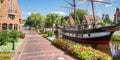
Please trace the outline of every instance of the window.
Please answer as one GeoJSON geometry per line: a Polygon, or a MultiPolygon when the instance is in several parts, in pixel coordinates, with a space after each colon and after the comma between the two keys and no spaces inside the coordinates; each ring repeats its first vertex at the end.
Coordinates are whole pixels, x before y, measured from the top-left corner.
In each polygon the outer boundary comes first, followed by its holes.
{"type": "Polygon", "coordinates": [[[13,13],[14,11],[15,10],[11,7],[10,6],[9,13],[13,13]]]}
{"type": "Polygon", "coordinates": [[[13,15],[8,15],[8,17],[10,20],[14,20],[15,16],[13,15]]]}
{"type": "Polygon", "coordinates": [[[15,2],[13,2],[12,5],[15,5],[15,2]]]}
{"type": "Polygon", "coordinates": [[[7,10],[6,6],[5,4],[4,8],[5,12],[7,10]]]}
{"type": "Polygon", "coordinates": [[[5,30],[7,30],[7,24],[5,23],[2,24],[2,29],[5,30]]]}
{"type": "Polygon", "coordinates": [[[12,30],[12,24],[9,24],[9,30],[12,30]]]}
{"type": "Polygon", "coordinates": [[[8,0],[9,3],[11,3],[11,0],[8,0]]]}
{"type": "Polygon", "coordinates": [[[120,15],[118,18],[119,22],[120,20],[120,15]]]}
{"type": "Polygon", "coordinates": [[[118,20],[119,23],[120,21],[120,15],[117,20],[118,20]]]}

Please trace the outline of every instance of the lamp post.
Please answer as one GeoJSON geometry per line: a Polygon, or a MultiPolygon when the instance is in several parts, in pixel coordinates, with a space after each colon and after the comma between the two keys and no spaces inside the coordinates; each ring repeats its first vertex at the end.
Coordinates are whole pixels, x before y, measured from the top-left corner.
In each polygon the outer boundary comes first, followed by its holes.
{"type": "Polygon", "coordinates": [[[56,22],[55,29],[56,27],[55,32],[56,38],[58,38],[58,16],[56,16],[56,22]]]}

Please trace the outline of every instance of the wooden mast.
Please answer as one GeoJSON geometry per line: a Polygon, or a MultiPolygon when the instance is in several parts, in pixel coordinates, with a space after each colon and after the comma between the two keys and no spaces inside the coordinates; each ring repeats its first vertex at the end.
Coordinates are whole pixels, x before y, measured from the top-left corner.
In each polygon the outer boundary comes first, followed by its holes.
{"type": "Polygon", "coordinates": [[[87,0],[91,2],[92,7],[93,19],[94,23],[93,21],[93,28],[97,27],[96,26],[95,14],[94,7],[94,2],[98,2],[106,4],[112,4],[108,2],[104,2],[100,0],[100,1],[95,0],[97,1],[93,0],[87,0]]]}
{"type": "Polygon", "coordinates": [[[76,0],[73,0],[73,4],[74,10],[74,21],[76,25],[76,0]]]}
{"type": "MultiPolygon", "coordinates": [[[[69,1],[63,0],[73,7],[74,11],[74,17],[73,18],[76,25],[76,0],[73,0],[73,3],[67,2],[69,1]]],[[[66,7],[64,8],[68,8],[70,7],[66,7]]]]}
{"type": "Polygon", "coordinates": [[[95,23],[95,16],[94,7],[94,3],[95,2],[91,1],[92,8],[93,18],[93,22],[94,20],[93,24],[93,28],[95,28],[96,24],[95,23]]]}

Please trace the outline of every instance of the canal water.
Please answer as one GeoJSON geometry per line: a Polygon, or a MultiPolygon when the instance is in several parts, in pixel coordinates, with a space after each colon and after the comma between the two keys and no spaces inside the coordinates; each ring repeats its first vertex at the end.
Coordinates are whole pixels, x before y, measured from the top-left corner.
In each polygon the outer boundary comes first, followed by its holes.
{"type": "Polygon", "coordinates": [[[87,46],[91,46],[96,49],[102,52],[111,56],[120,55],[120,41],[111,41],[110,44],[100,44],[96,45],[95,43],[95,45],[91,44],[81,44],[87,46]]]}
{"type": "Polygon", "coordinates": [[[110,45],[112,55],[120,55],[120,41],[112,41],[110,45]]]}

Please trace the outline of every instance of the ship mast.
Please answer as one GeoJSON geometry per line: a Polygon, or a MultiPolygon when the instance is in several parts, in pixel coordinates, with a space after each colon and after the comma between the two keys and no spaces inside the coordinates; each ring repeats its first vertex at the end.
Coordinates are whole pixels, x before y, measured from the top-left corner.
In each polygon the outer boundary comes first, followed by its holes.
{"type": "Polygon", "coordinates": [[[95,28],[96,24],[95,25],[96,21],[95,23],[95,16],[94,7],[94,3],[95,2],[91,1],[92,8],[93,16],[93,22],[94,20],[93,24],[93,28],[95,28]]]}
{"type": "Polygon", "coordinates": [[[90,1],[92,6],[93,19],[94,23],[93,21],[93,28],[97,27],[96,26],[95,14],[94,7],[94,2],[98,2],[106,4],[113,4],[109,2],[103,2],[103,0],[88,0],[86,1],[90,1]]]}
{"type": "Polygon", "coordinates": [[[74,21],[76,25],[76,0],[73,0],[74,5],[73,3],[74,11],[74,21]]]}
{"type": "MultiPolygon", "coordinates": [[[[76,25],[76,0],[73,0],[73,3],[67,2],[69,1],[63,0],[66,2],[70,5],[71,5],[74,10],[74,18],[73,18],[76,25]]],[[[64,7],[67,8],[71,8],[69,7],[64,7]]]]}

